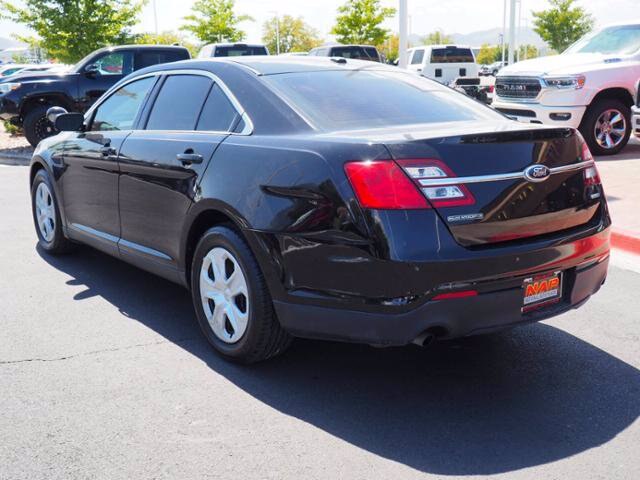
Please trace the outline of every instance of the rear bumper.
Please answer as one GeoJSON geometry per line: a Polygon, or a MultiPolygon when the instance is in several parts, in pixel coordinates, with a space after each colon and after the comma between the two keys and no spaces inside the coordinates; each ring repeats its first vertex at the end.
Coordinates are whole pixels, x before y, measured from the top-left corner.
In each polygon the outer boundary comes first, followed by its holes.
{"type": "Polygon", "coordinates": [[[527,123],[540,123],[553,126],[578,128],[586,110],[586,106],[547,106],[536,103],[507,102],[495,95],[492,105],[493,108],[519,121],[527,123]],[[570,118],[564,120],[560,115],[570,115],[570,118]]]}
{"type": "Polygon", "coordinates": [[[579,307],[593,294],[597,292],[606,279],[609,258],[607,254],[564,271],[562,298],[554,304],[523,313],[522,308],[523,301],[522,282],[528,275],[523,274],[516,277],[487,282],[479,288],[481,294],[471,297],[433,301],[429,301],[410,311],[399,313],[383,313],[356,311],[275,301],[274,305],[280,322],[284,328],[294,335],[303,337],[329,339],[379,345],[406,345],[427,331],[431,330],[438,333],[442,338],[453,338],[478,334],[506,328],[520,324],[540,321],[579,307]]]}

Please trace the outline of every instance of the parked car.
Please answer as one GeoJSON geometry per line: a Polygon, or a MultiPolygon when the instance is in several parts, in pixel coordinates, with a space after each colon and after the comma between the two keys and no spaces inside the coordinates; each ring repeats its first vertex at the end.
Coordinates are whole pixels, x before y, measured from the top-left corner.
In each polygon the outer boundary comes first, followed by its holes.
{"type": "Polygon", "coordinates": [[[284,351],[293,336],[332,339],[379,345],[425,344],[432,338],[460,337],[545,319],[580,306],[604,283],[608,265],[610,220],[596,166],[583,139],[574,129],[524,125],[433,81],[393,67],[360,61],[312,58],[246,57],[159,65],[134,73],[111,89],[85,114],[49,111],[61,133],[38,144],[30,168],[33,215],[40,248],[51,255],[71,250],[74,241],[87,244],[189,288],[198,321],[210,344],[224,357],[245,363],[263,360],[284,351]]]}
{"type": "Polygon", "coordinates": [[[412,48],[408,50],[408,69],[417,72],[426,77],[447,85],[461,77],[478,77],[479,68],[475,61],[475,56],[472,49],[468,46],[448,45],[432,45],[412,48]]]}
{"type": "Polygon", "coordinates": [[[489,65],[484,65],[480,67],[479,72],[479,76],[496,76],[501,69],[509,63],[507,62],[497,61],[489,65]]]}
{"type": "Polygon", "coordinates": [[[259,55],[269,55],[269,51],[265,45],[259,44],[231,43],[216,43],[214,44],[208,44],[202,47],[199,52],[197,58],[222,57],[248,56],[259,55]]]}
{"type": "Polygon", "coordinates": [[[13,64],[4,64],[0,66],[0,78],[10,76],[18,73],[22,70],[26,68],[36,66],[33,64],[17,64],[11,63],[13,64]]]}
{"type": "Polygon", "coordinates": [[[335,45],[331,46],[325,46],[314,48],[309,52],[309,56],[334,57],[340,57],[349,59],[353,59],[373,61],[383,63],[385,62],[384,56],[378,51],[376,47],[367,45],[335,45]]]}
{"type": "Polygon", "coordinates": [[[599,155],[609,155],[617,153],[627,144],[631,131],[631,107],[634,103],[638,79],[640,75],[640,23],[608,26],[589,34],[577,42],[560,55],[545,57],[519,62],[502,69],[496,78],[494,106],[499,110],[521,121],[579,128],[593,153],[599,155]]]}
{"type": "Polygon", "coordinates": [[[117,82],[132,72],[156,64],[191,58],[188,51],[185,47],[154,45],[134,45],[104,48],[94,51],[65,73],[59,71],[23,74],[0,81],[0,119],[7,120],[23,128],[25,136],[31,145],[36,146],[40,140],[56,133],[54,126],[46,117],[46,111],[53,106],[59,106],[79,112],[84,112],[105,92],[117,82]]]}

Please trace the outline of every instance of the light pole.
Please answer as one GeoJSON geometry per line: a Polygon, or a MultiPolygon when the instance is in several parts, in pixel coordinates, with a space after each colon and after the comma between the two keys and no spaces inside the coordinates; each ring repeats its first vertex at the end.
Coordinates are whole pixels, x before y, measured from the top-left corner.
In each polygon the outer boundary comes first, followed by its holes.
{"type": "Polygon", "coordinates": [[[276,54],[279,55],[280,53],[280,36],[279,19],[279,15],[277,11],[272,11],[268,13],[270,13],[274,14],[275,20],[276,45],[276,54]]]}
{"type": "Polygon", "coordinates": [[[156,37],[158,34],[158,20],[157,15],[156,0],[153,0],[153,5],[154,23],[156,37]]]}
{"type": "Polygon", "coordinates": [[[516,0],[510,0],[509,25],[509,39],[508,46],[509,44],[508,57],[508,62],[511,66],[514,62],[515,31],[516,21],[516,0]]]}
{"type": "Polygon", "coordinates": [[[400,68],[407,68],[407,43],[408,37],[407,33],[408,21],[408,15],[407,0],[399,0],[399,60],[398,64],[400,68]]]}
{"type": "Polygon", "coordinates": [[[501,55],[502,66],[504,66],[505,58],[505,52],[506,44],[505,40],[506,30],[506,26],[507,4],[507,0],[503,0],[503,21],[501,39],[501,43],[502,57],[501,55]]]}

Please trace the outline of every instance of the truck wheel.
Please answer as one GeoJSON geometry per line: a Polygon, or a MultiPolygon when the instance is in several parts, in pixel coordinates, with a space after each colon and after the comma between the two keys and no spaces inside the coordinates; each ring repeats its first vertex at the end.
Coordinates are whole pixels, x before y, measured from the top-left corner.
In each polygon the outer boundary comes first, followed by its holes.
{"type": "Polygon", "coordinates": [[[629,107],[618,99],[603,99],[595,102],[587,109],[579,129],[586,141],[591,151],[595,155],[612,155],[617,153],[625,147],[629,139],[631,131],[631,112],[629,107]]]}
{"type": "Polygon", "coordinates": [[[58,132],[54,125],[47,119],[46,114],[47,110],[52,106],[48,105],[38,105],[29,110],[24,117],[23,128],[25,136],[28,142],[34,147],[43,139],[57,134],[58,132]]]}

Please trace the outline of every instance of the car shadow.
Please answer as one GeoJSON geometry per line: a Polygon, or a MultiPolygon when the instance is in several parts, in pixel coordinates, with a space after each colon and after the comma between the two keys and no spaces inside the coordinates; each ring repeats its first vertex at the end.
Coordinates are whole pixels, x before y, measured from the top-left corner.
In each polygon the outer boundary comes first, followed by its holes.
{"type": "Polygon", "coordinates": [[[39,250],[43,260],[72,277],[68,283],[87,287],[74,299],[101,296],[133,321],[140,322],[205,362],[208,366],[259,401],[367,451],[425,472],[443,475],[484,475],[507,472],[560,460],[608,442],[634,422],[640,413],[640,375],[637,369],[582,340],[550,325],[536,324],[495,335],[436,343],[424,350],[416,347],[377,349],[367,346],[297,339],[287,353],[266,363],[245,367],[229,364],[216,355],[200,335],[186,290],[86,247],[71,256],[53,257],[39,250]]]}

